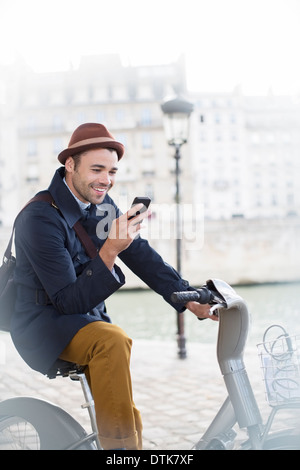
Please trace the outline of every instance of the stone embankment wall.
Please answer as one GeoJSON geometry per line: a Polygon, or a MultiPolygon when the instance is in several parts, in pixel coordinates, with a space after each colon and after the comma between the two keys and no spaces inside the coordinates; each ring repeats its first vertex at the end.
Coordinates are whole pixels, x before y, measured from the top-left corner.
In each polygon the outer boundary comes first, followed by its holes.
{"type": "Polygon", "coordinates": [[[195,282],[199,274],[200,279],[210,277],[221,278],[232,284],[241,284],[275,282],[288,282],[300,280],[300,219],[294,219],[250,220],[238,219],[228,221],[210,222],[205,222],[203,247],[198,254],[192,251],[192,257],[187,251],[187,262],[185,266],[188,276],[195,282]]]}

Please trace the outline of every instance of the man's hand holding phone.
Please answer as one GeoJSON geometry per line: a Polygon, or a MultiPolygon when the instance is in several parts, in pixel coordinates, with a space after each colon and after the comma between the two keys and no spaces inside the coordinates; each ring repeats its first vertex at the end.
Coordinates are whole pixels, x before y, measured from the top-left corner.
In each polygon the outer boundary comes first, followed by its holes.
{"type": "Polygon", "coordinates": [[[130,209],[118,218],[114,219],[107,239],[99,252],[100,256],[109,269],[112,269],[116,258],[120,252],[126,249],[138,235],[140,231],[142,222],[147,215],[147,210],[151,202],[150,198],[144,197],[140,198],[135,198],[130,209]]]}
{"type": "MultiPolygon", "coordinates": [[[[132,204],[131,208],[128,212],[128,220],[130,220],[136,217],[147,210],[148,209],[151,202],[151,198],[145,196],[143,197],[135,197],[132,204]],[[132,215],[132,208],[135,208],[135,211],[132,215]]],[[[143,217],[142,221],[145,218],[143,217]]]]}

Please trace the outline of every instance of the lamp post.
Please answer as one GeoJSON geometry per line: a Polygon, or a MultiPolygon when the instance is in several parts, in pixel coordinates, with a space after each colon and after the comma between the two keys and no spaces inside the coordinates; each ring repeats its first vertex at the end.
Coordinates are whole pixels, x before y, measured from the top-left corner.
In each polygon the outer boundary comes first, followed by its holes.
{"type": "MultiPolygon", "coordinates": [[[[164,115],[164,124],[167,141],[169,145],[175,147],[175,152],[174,156],[175,160],[175,180],[176,186],[175,193],[176,215],[176,269],[181,276],[181,251],[182,229],[181,213],[180,206],[181,202],[180,183],[180,167],[179,163],[181,156],[181,146],[188,141],[189,119],[191,113],[192,113],[194,106],[181,95],[177,95],[177,96],[167,99],[161,104],[161,108],[164,115]]],[[[186,341],[184,331],[184,314],[177,311],[177,328],[178,354],[180,358],[186,358],[186,341]]]]}

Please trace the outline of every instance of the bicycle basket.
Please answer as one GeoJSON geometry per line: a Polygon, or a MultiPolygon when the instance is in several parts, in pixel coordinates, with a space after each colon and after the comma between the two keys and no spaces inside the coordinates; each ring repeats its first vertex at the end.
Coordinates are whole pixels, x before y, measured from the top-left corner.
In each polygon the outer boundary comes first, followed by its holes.
{"type": "MultiPolygon", "coordinates": [[[[300,335],[289,336],[282,327],[278,326],[284,332],[271,341],[265,341],[257,345],[259,355],[260,359],[267,400],[270,405],[273,406],[290,402],[300,402],[300,335]]],[[[264,340],[267,332],[271,327],[265,332],[264,340]]]]}

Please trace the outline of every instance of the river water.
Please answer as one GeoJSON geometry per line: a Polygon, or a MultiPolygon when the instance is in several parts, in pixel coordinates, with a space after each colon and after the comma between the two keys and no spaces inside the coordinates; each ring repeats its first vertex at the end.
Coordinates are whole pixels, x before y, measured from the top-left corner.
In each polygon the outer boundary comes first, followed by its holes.
{"type": "MultiPolygon", "coordinates": [[[[120,326],[134,339],[143,339],[167,341],[176,340],[177,329],[175,312],[160,296],[150,290],[120,290],[108,299],[106,303],[112,321],[120,326]]],[[[262,341],[263,334],[266,328],[273,324],[280,324],[291,334],[300,334],[300,302],[298,298],[300,291],[300,283],[291,283],[289,284],[272,284],[249,286],[240,286],[234,287],[237,293],[245,299],[251,316],[251,324],[248,339],[248,344],[253,346],[262,341]]],[[[185,335],[188,349],[188,342],[215,343],[217,338],[218,323],[208,320],[200,322],[191,312],[185,311],[184,318],[185,335]]]]}

